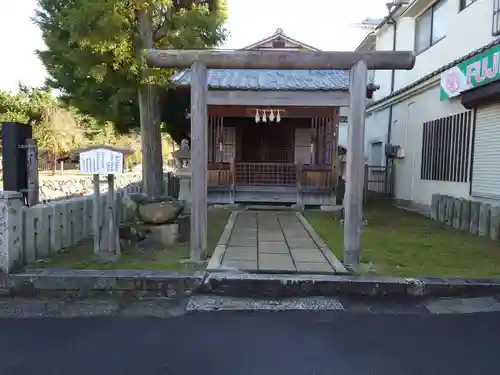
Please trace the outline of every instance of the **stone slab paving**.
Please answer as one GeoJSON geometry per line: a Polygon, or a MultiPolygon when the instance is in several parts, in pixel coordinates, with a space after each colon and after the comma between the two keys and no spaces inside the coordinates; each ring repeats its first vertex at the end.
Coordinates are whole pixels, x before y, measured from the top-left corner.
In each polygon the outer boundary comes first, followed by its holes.
{"type": "Polygon", "coordinates": [[[295,212],[249,211],[238,212],[238,213],[221,259],[219,268],[226,269],[236,269],[246,271],[317,273],[335,273],[335,264],[325,256],[320,247],[313,238],[317,234],[311,235],[311,228],[306,228],[295,212]]]}

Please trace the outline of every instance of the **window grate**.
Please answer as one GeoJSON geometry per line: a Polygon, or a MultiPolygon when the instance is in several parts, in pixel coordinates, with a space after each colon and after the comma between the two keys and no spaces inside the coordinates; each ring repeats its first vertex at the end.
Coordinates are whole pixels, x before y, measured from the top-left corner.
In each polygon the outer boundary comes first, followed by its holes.
{"type": "Polygon", "coordinates": [[[500,0],[493,0],[492,24],[492,35],[495,36],[499,36],[500,34],[500,0]]]}
{"type": "Polygon", "coordinates": [[[423,129],[421,167],[421,179],[426,180],[441,181],[468,182],[469,178],[470,150],[470,142],[472,122],[472,110],[454,115],[423,123],[423,129]]]}

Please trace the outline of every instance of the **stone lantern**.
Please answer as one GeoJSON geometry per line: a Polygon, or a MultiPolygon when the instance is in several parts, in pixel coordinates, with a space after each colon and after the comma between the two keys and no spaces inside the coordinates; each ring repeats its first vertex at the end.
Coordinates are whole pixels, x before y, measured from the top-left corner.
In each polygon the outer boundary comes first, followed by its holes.
{"type": "Polygon", "coordinates": [[[187,139],[182,139],[180,149],[172,154],[176,162],[177,168],[176,173],[179,179],[179,193],[178,200],[185,202],[185,208],[184,213],[190,213],[191,191],[191,178],[190,161],[191,157],[190,150],[187,139]]]}
{"type": "Polygon", "coordinates": [[[187,139],[182,139],[180,149],[172,153],[172,155],[176,161],[176,168],[179,169],[187,169],[189,166],[189,162],[191,157],[190,152],[189,144],[187,139]]]}

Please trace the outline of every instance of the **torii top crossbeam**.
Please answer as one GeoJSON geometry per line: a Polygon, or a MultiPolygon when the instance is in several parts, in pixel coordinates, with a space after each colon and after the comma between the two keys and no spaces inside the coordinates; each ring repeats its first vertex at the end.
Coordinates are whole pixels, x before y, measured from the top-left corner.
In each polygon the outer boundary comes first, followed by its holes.
{"type": "Polygon", "coordinates": [[[150,50],[145,51],[146,62],[152,67],[165,68],[188,68],[196,61],[201,63],[208,68],[219,69],[335,69],[350,70],[358,61],[365,61],[368,70],[411,70],[415,63],[415,54],[410,51],[390,51],[356,52],[310,51],[258,51],[236,50],[212,50],[208,49],[192,50],[150,50]]]}

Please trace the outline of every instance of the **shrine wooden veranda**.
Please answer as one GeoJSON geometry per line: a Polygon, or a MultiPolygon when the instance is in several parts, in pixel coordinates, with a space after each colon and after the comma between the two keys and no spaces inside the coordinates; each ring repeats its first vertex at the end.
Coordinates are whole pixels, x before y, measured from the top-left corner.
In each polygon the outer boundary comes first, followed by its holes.
{"type": "Polygon", "coordinates": [[[273,202],[314,205],[331,204],[338,175],[338,108],[321,107],[317,108],[282,106],[257,107],[247,106],[209,106],[207,167],[208,203],[258,202],[267,203],[273,202]],[[279,112],[279,122],[275,119],[279,112]]]}

